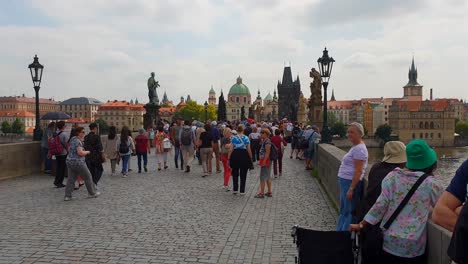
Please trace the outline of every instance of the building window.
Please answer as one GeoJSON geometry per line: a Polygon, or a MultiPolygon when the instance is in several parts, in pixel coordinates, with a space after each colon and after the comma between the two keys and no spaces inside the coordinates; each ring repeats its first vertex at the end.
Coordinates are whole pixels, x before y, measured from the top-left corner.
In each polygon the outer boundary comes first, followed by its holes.
{"type": "Polygon", "coordinates": [[[420,137],[418,137],[422,139],[423,137],[423,133],[420,133],[420,137]]]}
{"type": "Polygon", "coordinates": [[[412,139],[415,139],[415,133],[412,133],[412,139]]]}
{"type": "Polygon", "coordinates": [[[431,140],[432,139],[433,139],[434,134],[432,132],[430,135],[431,140]]]}
{"type": "Polygon", "coordinates": [[[245,97],[243,97],[244,104],[247,103],[247,98],[245,97]]]}
{"type": "Polygon", "coordinates": [[[440,140],[441,137],[441,133],[438,133],[438,137],[440,140]]]}
{"type": "Polygon", "coordinates": [[[420,122],[419,127],[421,130],[424,126],[423,122],[420,122]]]}
{"type": "Polygon", "coordinates": [[[240,102],[239,97],[236,97],[236,102],[239,103],[240,102]]]}
{"type": "Polygon", "coordinates": [[[430,129],[434,129],[434,122],[431,121],[430,124],[430,129]]]}
{"type": "Polygon", "coordinates": [[[429,133],[425,133],[425,138],[427,139],[429,135],[427,134],[429,133]]]}

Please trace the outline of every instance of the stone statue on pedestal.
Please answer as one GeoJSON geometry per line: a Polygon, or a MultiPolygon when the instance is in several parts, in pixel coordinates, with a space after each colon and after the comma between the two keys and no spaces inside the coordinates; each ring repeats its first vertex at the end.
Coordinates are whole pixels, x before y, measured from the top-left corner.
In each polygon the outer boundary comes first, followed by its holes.
{"type": "Polygon", "coordinates": [[[322,86],[322,79],[320,73],[314,68],[312,68],[310,72],[310,77],[314,79],[313,80],[310,86],[311,94],[311,101],[314,103],[321,103],[322,101],[322,90],[321,92],[322,86]]]}
{"type": "Polygon", "coordinates": [[[149,104],[159,104],[159,100],[158,98],[156,89],[159,87],[160,87],[159,82],[155,80],[155,74],[156,73],[152,72],[150,77],[147,82],[148,90],[149,90],[148,94],[149,100],[149,104]]]}

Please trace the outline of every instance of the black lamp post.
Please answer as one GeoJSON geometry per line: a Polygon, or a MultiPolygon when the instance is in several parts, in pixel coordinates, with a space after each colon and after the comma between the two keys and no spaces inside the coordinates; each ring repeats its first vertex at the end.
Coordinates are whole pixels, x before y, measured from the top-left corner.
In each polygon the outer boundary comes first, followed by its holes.
{"type": "Polygon", "coordinates": [[[40,64],[37,55],[35,55],[33,63],[31,63],[28,67],[30,71],[32,80],[34,85],[35,95],[36,117],[36,123],[35,128],[33,134],[33,140],[36,141],[40,141],[42,138],[42,131],[40,125],[39,101],[39,95],[40,85],[42,77],[42,74],[44,66],[40,64]]]}
{"type": "Polygon", "coordinates": [[[206,100],[204,104],[205,112],[205,123],[208,119],[208,112],[207,114],[208,104],[206,100]]]}
{"type": "Polygon", "coordinates": [[[328,55],[328,51],[325,47],[322,57],[317,59],[319,69],[321,76],[324,89],[324,102],[323,117],[322,140],[321,138],[322,143],[331,143],[332,137],[331,133],[328,126],[327,109],[327,89],[332,70],[335,60],[328,55]]]}

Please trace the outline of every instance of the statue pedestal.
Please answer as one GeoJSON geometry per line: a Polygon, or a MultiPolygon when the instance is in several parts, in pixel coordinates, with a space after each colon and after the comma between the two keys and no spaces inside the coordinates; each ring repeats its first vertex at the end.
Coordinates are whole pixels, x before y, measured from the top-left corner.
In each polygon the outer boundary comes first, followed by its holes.
{"type": "Polygon", "coordinates": [[[322,128],[323,124],[323,104],[320,102],[310,102],[308,108],[309,106],[309,110],[308,117],[311,125],[315,125],[319,127],[320,128],[322,128]]]}
{"type": "Polygon", "coordinates": [[[146,110],[146,114],[144,114],[144,128],[147,129],[150,127],[157,126],[158,122],[160,121],[159,110],[160,106],[158,104],[150,103],[149,103],[144,106],[144,107],[146,110]]]}

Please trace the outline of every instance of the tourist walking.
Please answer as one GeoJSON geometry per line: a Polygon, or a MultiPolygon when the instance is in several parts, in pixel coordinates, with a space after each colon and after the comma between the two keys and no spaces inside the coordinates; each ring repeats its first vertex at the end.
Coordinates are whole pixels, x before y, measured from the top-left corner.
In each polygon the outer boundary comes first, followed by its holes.
{"type": "Polygon", "coordinates": [[[111,167],[111,175],[115,175],[116,169],[116,165],[119,161],[120,157],[118,152],[115,147],[117,143],[116,127],[112,125],[109,129],[109,131],[105,145],[104,149],[107,159],[109,159],[111,167]]]}
{"type": "Polygon", "coordinates": [[[217,123],[218,122],[215,121],[211,122],[211,130],[212,142],[212,146],[215,157],[216,173],[220,173],[221,172],[220,165],[220,150],[219,145],[220,137],[220,132],[218,128],[217,127],[217,123]]]}
{"type": "MultiPolygon", "coordinates": [[[[202,122],[198,122],[196,123],[195,136],[195,142],[199,142],[201,134],[205,131],[204,126],[202,122]]],[[[198,160],[199,165],[202,165],[202,161],[200,153],[200,149],[199,146],[197,146],[196,151],[196,156],[198,160]]]]}
{"type": "Polygon", "coordinates": [[[52,122],[48,124],[47,128],[44,128],[43,131],[41,142],[41,160],[43,161],[44,171],[45,174],[49,174],[51,173],[52,165],[52,160],[50,155],[49,154],[49,150],[48,143],[49,139],[53,138],[54,133],[55,129],[55,122],[52,122]]]}
{"type": "MultiPolygon", "coordinates": [[[[271,171],[272,163],[270,159],[270,153],[272,148],[272,144],[269,138],[270,134],[270,130],[265,128],[261,130],[261,141],[262,141],[260,149],[260,159],[259,164],[261,168],[260,171],[260,188],[258,193],[253,197],[258,198],[265,198],[263,196],[272,197],[271,171]],[[267,185],[268,192],[265,194],[265,185],[267,185]]],[[[279,130],[277,130],[279,134],[279,130]]]]}
{"type": "Polygon", "coordinates": [[[102,144],[100,136],[97,133],[97,128],[98,128],[96,123],[91,123],[89,126],[90,132],[85,136],[84,141],[84,146],[85,150],[89,150],[90,154],[85,157],[86,163],[91,174],[94,183],[97,187],[97,185],[101,177],[103,172],[103,168],[102,164],[105,160],[104,150],[102,144]]]}
{"type": "Polygon", "coordinates": [[[316,145],[321,137],[319,128],[316,126],[314,124],[311,128],[312,133],[311,133],[307,139],[308,144],[306,149],[304,152],[304,156],[306,160],[305,166],[306,170],[311,170],[313,169],[311,163],[315,153],[315,149],[316,145]]]}
{"type": "Polygon", "coordinates": [[[153,126],[149,127],[148,132],[148,136],[150,144],[150,147],[154,147],[153,143],[154,141],[155,132],[153,127],[151,127],[153,126]]]}
{"type": "Polygon", "coordinates": [[[340,212],[337,225],[337,231],[345,231],[349,230],[349,225],[357,222],[355,215],[353,217],[353,213],[357,205],[361,199],[363,185],[362,180],[364,176],[368,161],[368,152],[365,144],[362,139],[364,132],[363,126],[360,123],[354,122],[349,125],[347,132],[348,138],[353,145],[353,146],[343,158],[338,173],[338,179],[340,195],[340,212]]]}
{"type": "Polygon", "coordinates": [[[256,162],[259,161],[260,157],[259,158],[260,152],[260,133],[258,133],[258,129],[256,125],[254,125],[252,131],[252,133],[250,133],[249,137],[251,145],[252,154],[252,162],[256,162]]]}
{"type": "Polygon", "coordinates": [[[437,157],[435,151],[423,140],[417,139],[410,142],[406,148],[407,161],[406,165],[406,169],[397,168],[388,174],[382,182],[382,192],[375,203],[360,223],[351,225],[348,230],[355,231],[359,231],[369,225],[376,225],[381,223],[383,238],[382,256],[379,263],[390,264],[398,263],[401,264],[421,264],[425,263],[424,253],[426,248],[427,234],[426,228],[429,214],[442,193],[443,188],[439,182],[434,178],[433,174],[437,166],[437,157]],[[386,224],[395,212],[394,221],[386,224]],[[411,188],[415,191],[410,193],[411,188]],[[403,199],[407,202],[402,204],[403,199]],[[405,197],[409,198],[407,201],[405,197]],[[399,207],[403,209],[398,210],[399,207]]]}
{"type": "Polygon", "coordinates": [[[122,126],[120,138],[116,143],[116,151],[118,151],[120,156],[122,160],[122,167],[121,174],[122,172],[122,177],[126,178],[128,174],[128,168],[129,160],[131,156],[131,154],[135,152],[135,146],[133,140],[130,135],[130,131],[128,127],[124,126],[123,128],[122,126]]]}
{"type": "Polygon", "coordinates": [[[77,135],[72,138],[70,142],[69,150],[69,154],[66,161],[68,170],[68,175],[67,184],[65,190],[65,196],[64,201],[70,201],[72,198],[72,193],[74,189],[74,184],[77,176],[80,175],[84,179],[85,183],[88,193],[88,197],[94,198],[100,195],[100,193],[96,191],[95,186],[93,183],[91,174],[86,164],[85,157],[92,152],[84,150],[83,143],[85,132],[83,127],[77,127],[76,129],[77,135]]]}
{"type": "Polygon", "coordinates": [[[224,173],[224,177],[223,188],[227,191],[229,191],[229,180],[231,176],[232,172],[231,167],[230,169],[229,162],[230,156],[232,152],[232,146],[231,142],[232,136],[231,130],[228,128],[224,128],[223,131],[223,136],[221,140],[221,158],[223,166],[224,173]]]}
{"type": "Polygon", "coordinates": [[[246,181],[247,173],[249,169],[253,168],[252,159],[252,153],[250,147],[250,142],[248,137],[243,134],[244,129],[244,125],[241,124],[237,126],[236,134],[232,136],[231,142],[233,146],[233,151],[230,157],[229,164],[232,170],[233,188],[233,194],[236,194],[240,192],[240,196],[245,194],[246,181]],[[240,179],[240,187],[239,184],[239,177],[240,179]]]}
{"type": "Polygon", "coordinates": [[[66,186],[63,183],[63,182],[67,168],[66,163],[67,153],[68,155],[67,148],[67,142],[69,137],[68,137],[64,131],[66,126],[64,121],[61,121],[57,122],[57,130],[55,134],[54,133],[54,137],[59,137],[59,140],[61,145],[63,149],[60,153],[55,155],[57,164],[55,180],[54,181],[54,185],[58,188],[62,188],[66,186]]]}
{"type": "Polygon", "coordinates": [[[298,122],[295,122],[292,131],[292,137],[291,152],[290,157],[292,160],[294,153],[297,160],[298,159],[299,159],[300,146],[299,142],[300,143],[301,132],[302,132],[300,127],[299,126],[298,122]]]}
{"type": "Polygon", "coordinates": [[[285,139],[280,135],[280,130],[278,129],[274,131],[275,135],[271,138],[271,143],[276,147],[278,155],[276,160],[273,161],[273,170],[275,179],[278,175],[278,171],[281,178],[282,174],[282,164],[283,154],[284,150],[287,145],[287,143],[285,139]]]}
{"type": "Polygon", "coordinates": [[[200,138],[197,145],[198,145],[202,162],[203,169],[203,173],[202,177],[206,177],[207,175],[212,173],[212,169],[213,147],[213,139],[211,131],[211,126],[207,123],[204,127],[204,132],[201,133],[200,138]]]}
{"type": "Polygon", "coordinates": [[[175,125],[174,123],[170,130],[170,136],[172,143],[174,146],[174,155],[175,169],[179,168],[178,163],[179,158],[180,156],[180,160],[181,170],[184,170],[184,161],[183,156],[181,152],[181,145],[179,140],[180,132],[182,128],[183,124],[181,123],[183,122],[182,118],[178,117],[175,125]]]}
{"type": "Polygon", "coordinates": [[[186,120],[184,121],[184,125],[182,128],[179,133],[179,138],[180,146],[183,157],[185,164],[183,164],[186,173],[189,173],[192,162],[194,158],[195,146],[195,137],[189,122],[190,121],[186,120]]]}
{"type": "Polygon", "coordinates": [[[135,146],[137,158],[138,169],[138,173],[142,173],[142,159],[143,161],[143,168],[146,173],[148,171],[147,167],[148,163],[148,154],[151,153],[150,150],[150,146],[149,139],[145,134],[145,130],[142,128],[139,129],[139,134],[135,139],[135,146]]]}
{"type": "Polygon", "coordinates": [[[157,132],[155,136],[155,149],[156,157],[158,164],[158,171],[161,171],[162,165],[165,170],[168,168],[167,163],[167,159],[168,149],[166,149],[164,145],[165,139],[168,139],[167,135],[164,131],[164,129],[162,125],[157,128],[157,132]]]}

